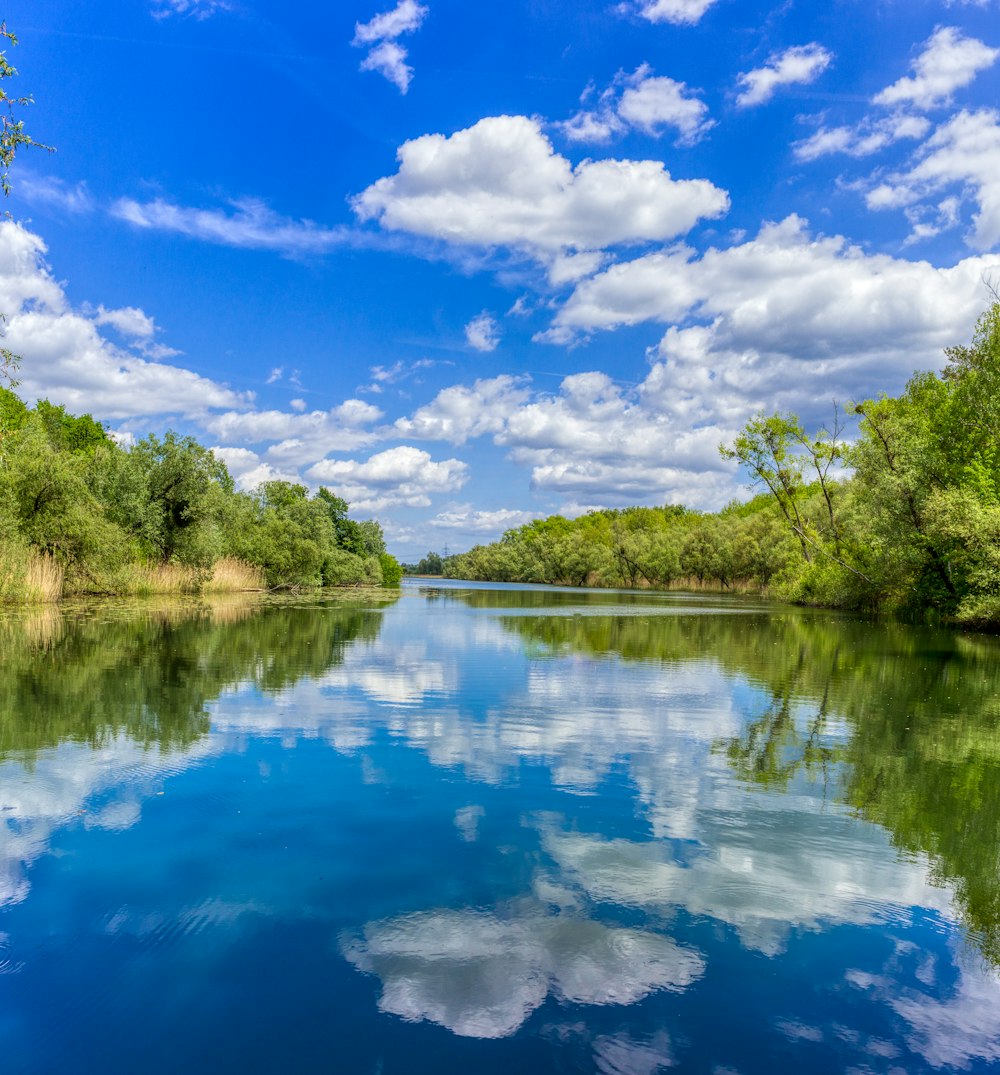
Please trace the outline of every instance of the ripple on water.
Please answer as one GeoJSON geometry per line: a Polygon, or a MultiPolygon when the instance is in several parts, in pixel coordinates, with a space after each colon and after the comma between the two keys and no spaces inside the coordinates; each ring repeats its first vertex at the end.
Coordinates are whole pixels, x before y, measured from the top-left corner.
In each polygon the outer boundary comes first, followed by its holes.
{"type": "Polygon", "coordinates": [[[8,935],[4,934],[0,934],[0,975],[17,973],[23,968],[23,963],[17,959],[12,944],[8,935]]]}

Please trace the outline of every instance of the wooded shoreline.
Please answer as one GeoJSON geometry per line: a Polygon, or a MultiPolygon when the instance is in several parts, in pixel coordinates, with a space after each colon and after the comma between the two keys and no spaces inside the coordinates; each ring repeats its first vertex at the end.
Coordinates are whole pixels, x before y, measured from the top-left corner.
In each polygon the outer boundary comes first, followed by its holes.
{"type": "Polygon", "coordinates": [[[508,531],[500,540],[443,560],[443,575],[463,579],[574,585],[673,588],[684,578],[730,590],[740,589],[798,604],[896,614],[988,630],[1000,630],[1000,302],[994,302],[978,321],[971,345],[948,348],[944,370],[914,374],[900,397],[883,396],[835,409],[832,424],[810,432],[791,414],[756,415],[731,444],[719,446],[724,459],[739,461],[755,487],[766,490],[745,503],[733,502],[717,513],[696,512],[677,505],[598,510],[572,520],[556,515],[508,531]],[[856,419],[857,435],[847,440],[844,427],[856,419]]]}

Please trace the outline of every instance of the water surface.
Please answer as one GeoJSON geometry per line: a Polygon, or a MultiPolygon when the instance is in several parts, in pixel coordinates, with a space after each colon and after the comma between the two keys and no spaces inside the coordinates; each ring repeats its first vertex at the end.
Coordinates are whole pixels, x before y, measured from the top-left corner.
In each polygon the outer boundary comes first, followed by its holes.
{"type": "Polygon", "coordinates": [[[709,597],[414,583],[397,598],[254,600],[166,606],[89,605],[0,617],[0,1066],[4,1072],[506,1072],[704,1073],[1000,1071],[1000,647],[995,641],[709,597]]]}

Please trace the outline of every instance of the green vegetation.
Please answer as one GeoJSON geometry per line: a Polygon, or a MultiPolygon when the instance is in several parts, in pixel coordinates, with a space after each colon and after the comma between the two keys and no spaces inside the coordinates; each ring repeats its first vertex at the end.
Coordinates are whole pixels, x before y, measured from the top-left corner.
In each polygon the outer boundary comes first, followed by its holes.
{"type": "Polygon", "coordinates": [[[407,575],[442,576],[444,572],[444,559],[439,553],[431,551],[416,564],[402,564],[402,571],[407,575]]]}
{"type": "Polygon", "coordinates": [[[572,521],[556,515],[507,532],[499,542],[447,559],[445,575],[470,579],[634,587],[705,586],[761,592],[795,603],[921,615],[980,628],[1000,628],[1000,302],[995,302],[979,320],[971,345],[949,348],[943,373],[916,373],[898,399],[886,396],[852,405],[849,410],[860,422],[854,442],[842,440],[843,422],[836,408],[832,428],[808,433],[794,414],[757,415],[721,454],[740,462],[762,493],[747,503],[733,503],[715,515],[672,507],[597,511],[572,521]]]}
{"type": "Polygon", "coordinates": [[[120,447],[91,416],[74,416],[44,400],[29,409],[12,391],[0,388],[0,600],[54,599],[67,594],[128,594],[234,588],[287,588],[352,585],[397,586],[401,569],[386,549],[382,529],[375,520],[355,521],[348,516],[348,503],[324,488],[311,498],[304,486],[282,481],[264,482],[250,494],[237,491],[223,462],[195,440],[169,432],[161,438],[152,435],[128,448],[120,447]]]}

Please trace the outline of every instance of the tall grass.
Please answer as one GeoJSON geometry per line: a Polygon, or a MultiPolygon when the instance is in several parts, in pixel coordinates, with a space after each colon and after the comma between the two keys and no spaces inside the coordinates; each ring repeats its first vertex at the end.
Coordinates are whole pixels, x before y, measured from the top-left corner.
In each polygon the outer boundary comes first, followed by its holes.
{"type": "Polygon", "coordinates": [[[38,603],[57,601],[63,595],[64,575],[62,567],[51,555],[41,553],[33,549],[15,545],[0,546],[0,600],[9,602],[38,603]]]}
{"type": "Polygon", "coordinates": [[[211,576],[203,585],[202,591],[206,593],[221,593],[262,590],[266,587],[263,570],[255,565],[230,557],[225,557],[215,563],[211,576]]]}
{"type": "Polygon", "coordinates": [[[24,582],[25,600],[31,602],[56,602],[62,595],[65,576],[64,569],[51,555],[38,553],[33,550],[29,553],[24,582]]]}

